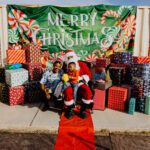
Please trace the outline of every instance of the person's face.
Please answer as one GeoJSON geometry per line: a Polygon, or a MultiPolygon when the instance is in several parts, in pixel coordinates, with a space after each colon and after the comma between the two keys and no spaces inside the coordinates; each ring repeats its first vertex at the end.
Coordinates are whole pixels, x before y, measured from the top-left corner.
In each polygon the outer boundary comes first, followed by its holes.
{"type": "Polygon", "coordinates": [[[72,58],[73,58],[73,56],[69,56],[68,59],[68,60],[72,58]]]}
{"type": "Polygon", "coordinates": [[[75,68],[75,64],[69,64],[68,67],[69,71],[74,71],[76,67],[75,68]]]}
{"type": "Polygon", "coordinates": [[[58,73],[61,68],[61,64],[59,63],[55,63],[57,64],[54,64],[53,68],[53,72],[56,73],[58,73]]]}

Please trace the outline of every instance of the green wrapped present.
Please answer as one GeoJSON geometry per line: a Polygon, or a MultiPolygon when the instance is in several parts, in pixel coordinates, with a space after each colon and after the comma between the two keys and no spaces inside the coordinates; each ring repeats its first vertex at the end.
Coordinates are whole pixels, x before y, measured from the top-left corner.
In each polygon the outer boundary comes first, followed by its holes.
{"type": "Polygon", "coordinates": [[[130,98],[130,100],[128,102],[128,114],[133,115],[135,111],[135,109],[136,99],[134,98],[130,98]]]}
{"type": "Polygon", "coordinates": [[[146,97],[145,108],[145,114],[150,115],[150,96],[148,96],[146,97]]]}

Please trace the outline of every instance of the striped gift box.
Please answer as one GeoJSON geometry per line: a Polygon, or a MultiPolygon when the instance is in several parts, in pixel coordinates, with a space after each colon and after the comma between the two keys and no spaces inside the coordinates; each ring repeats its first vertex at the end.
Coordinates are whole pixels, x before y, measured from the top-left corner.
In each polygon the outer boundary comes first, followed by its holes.
{"type": "Polygon", "coordinates": [[[7,50],[7,62],[8,64],[21,63],[26,63],[26,59],[25,50],[7,50]]]}
{"type": "Polygon", "coordinates": [[[136,63],[150,63],[150,57],[148,56],[133,56],[133,62],[136,63]]]}

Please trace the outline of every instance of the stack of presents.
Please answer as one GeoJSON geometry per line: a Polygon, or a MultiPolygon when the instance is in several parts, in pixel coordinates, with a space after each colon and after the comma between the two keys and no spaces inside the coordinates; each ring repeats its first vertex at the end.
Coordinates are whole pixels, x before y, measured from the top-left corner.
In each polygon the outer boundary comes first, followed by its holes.
{"type": "MultiPolygon", "coordinates": [[[[94,101],[94,109],[101,110],[105,110],[106,107],[116,110],[126,112],[133,115],[135,111],[141,112],[146,114],[150,114],[150,57],[137,57],[133,56],[132,52],[114,52],[113,59],[105,58],[100,58],[96,59],[95,63],[92,69],[93,74],[94,86],[95,90],[94,101]]],[[[3,67],[0,68],[0,101],[13,105],[23,104],[26,102],[35,102],[40,100],[41,98],[40,80],[42,75],[41,56],[40,47],[36,44],[30,43],[22,46],[15,45],[10,47],[7,51],[7,64],[3,67]]]]}
{"type": "Polygon", "coordinates": [[[114,59],[102,58],[98,58],[95,63],[94,67],[95,69],[94,76],[95,88],[94,105],[94,109],[103,110],[107,107],[111,109],[126,112],[129,114],[133,115],[135,111],[141,112],[150,115],[150,57],[140,57],[134,56],[133,57],[132,52],[115,52],[113,58],[114,59]],[[103,75],[105,72],[105,79],[102,79],[103,75]],[[99,79],[97,78],[99,73],[99,79]],[[103,72],[104,69],[104,73],[103,72]]]}
{"type": "Polygon", "coordinates": [[[40,85],[39,81],[40,81],[42,73],[41,59],[40,46],[37,45],[33,43],[29,43],[31,44],[24,45],[22,49],[22,47],[17,45],[9,47],[9,48],[6,53],[7,53],[7,62],[6,66],[2,68],[1,66],[0,71],[0,101],[10,104],[11,106],[14,105],[23,104],[26,102],[35,102],[39,100],[41,94],[40,85]]]}

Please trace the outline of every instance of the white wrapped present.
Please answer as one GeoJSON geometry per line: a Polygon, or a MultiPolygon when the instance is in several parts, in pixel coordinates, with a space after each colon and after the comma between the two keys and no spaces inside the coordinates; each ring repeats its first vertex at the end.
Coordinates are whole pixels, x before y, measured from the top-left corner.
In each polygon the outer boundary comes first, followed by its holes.
{"type": "Polygon", "coordinates": [[[27,83],[29,78],[28,71],[27,70],[23,68],[18,68],[20,69],[10,70],[6,70],[5,73],[6,79],[6,83],[12,87],[22,85],[26,83],[26,81],[27,83]]]}

